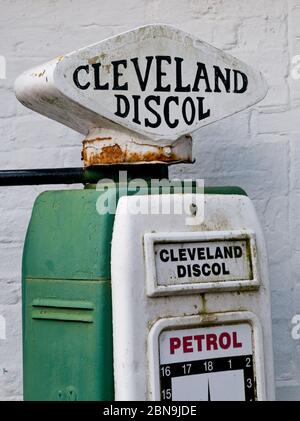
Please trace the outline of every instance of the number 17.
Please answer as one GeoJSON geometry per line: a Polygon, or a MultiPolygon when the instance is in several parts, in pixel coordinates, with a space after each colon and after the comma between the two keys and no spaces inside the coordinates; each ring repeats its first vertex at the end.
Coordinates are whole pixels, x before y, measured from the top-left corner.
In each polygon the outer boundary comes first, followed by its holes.
{"type": "Polygon", "coordinates": [[[189,363],[182,365],[183,371],[185,375],[190,374],[192,364],[187,364],[189,363]]]}

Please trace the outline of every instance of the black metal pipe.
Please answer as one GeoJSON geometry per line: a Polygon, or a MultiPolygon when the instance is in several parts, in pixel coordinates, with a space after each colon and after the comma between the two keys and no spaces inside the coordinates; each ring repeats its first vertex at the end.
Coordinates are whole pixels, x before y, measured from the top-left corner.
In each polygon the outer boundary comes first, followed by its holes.
{"type": "Polygon", "coordinates": [[[16,186],[35,185],[58,184],[75,184],[79,183],[86,184],[92,184],[96,183],[103,178],[110,178],[117,182],[118,180],[119,171],[126,171],[127,173],[128,180],[135,178],[158,178],[156,179],[168,178],[168,165],[162,164],[143,164],[139,165],[108,165],[85,168],[65,168],[43,169],[8,170],[0,170],[0,186],[16,186]]]}
{"type": "Polygon", "coordinates": [[[83,177],[83,168],[58,168],[56,169],[43,169],[9,170],[4,170],[0,171],[0,186],[12,186],[31,185],[54,184],[65,184],[82,183],[83,177]]]}

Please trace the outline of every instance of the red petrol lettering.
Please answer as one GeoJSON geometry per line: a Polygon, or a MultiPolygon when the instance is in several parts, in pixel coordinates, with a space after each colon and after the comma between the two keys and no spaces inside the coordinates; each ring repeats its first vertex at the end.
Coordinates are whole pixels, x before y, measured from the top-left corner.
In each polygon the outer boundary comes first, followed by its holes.
{"type": "Polygon", "coordinates": [[[180,338],[176,337],[172,338],[170,338],[170,354],[174,354],[176,349],[179,349],[181,345],[181,341],[180,338]]]}
{"type": "Polygon", "coordinates": [[[240,348],[242,347],[242,343],[240,342],[238,342],[237,336],[237,332],[233,332],[232,334],[233,344],[233,348],[240,348]]]}
{"type": "Polygon", "coordinates": [[[200,352],[202,351],[202,342],[205,337],[205,335],[196,335],[195,334],[194,339],[197,343],[197,351],[200,352]]]}
{"type": "Polygon", "coordinates": [[[228,332],[224,332],[220,334],[219,339],[219,344],[222,349],[228,349],[230,347],[231,343],[231,337],[229,333],[228,332]]]}
{"type": "Polygon", "coordinates": [[[170,354],[175,354],[175,350],[180,350],[184,353],[198,352],[202,352],[204,350],[211,351],[221,349],[226,350],[230,348],[242,348],[242,342],[239,342],[237,332],[234,332],[222,332],[218,334],[213,333],[209,333],[200,335],[194,335],[179,337],[174,337],[170,338],[170,354]]]}
{"type": "Polygon", "coordinates": [[[183,339],[183,352],[186,353],[193,352],[193,343],[192,345],[193,336],[184,336],[183,339]]]}
{"type": "Polygon", "coordinates": [[[217,350],[218,348],[217,339],[217,335],[215,334],[207,334],[206,339],[207,345],[207,349],[208,351],[212,349],[217,350]]]}

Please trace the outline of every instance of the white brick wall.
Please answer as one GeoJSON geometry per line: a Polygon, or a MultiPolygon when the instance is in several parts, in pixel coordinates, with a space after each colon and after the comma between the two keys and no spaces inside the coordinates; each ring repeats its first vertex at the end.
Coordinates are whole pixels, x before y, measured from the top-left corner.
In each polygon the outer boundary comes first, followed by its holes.
{"type": "MultiPolygon", "coordinates": [[[[300,55],[300,0],[129,0],[125,2],[121,0],[59,0],[0,0],[0,55],[6,58],[6,79],[0,79],[0,169],[20,168],[80,166],[80,135],[26,109],[16,102],[13,91],[14,80],[22,71],[46,60],[92,43],[122,31],[145,23],[158,22],[170,23],[194,34],[262,70],[270,87],[267,97],[255,107],[202,130],[195,136],[194,151],[197,162],[194,166],[182,166],[172,168],[172,175],[204,178],[207,184],[215,185],[234,184],[243,186],[254,201],[264,229],[269,250],[276,378],[278,399],[300,399],[300,343],[291,338],[291,317],[300,311],[300,79],[291,79],[292,56],[300,55]]],[[[22,244],[34,199],[45,187],[2,188],[0,194],[0,314],[7,319],[7,340],[0,340],[0,399],[22,399],[21,346],[21,304],[20,279],[22,244]]]]}

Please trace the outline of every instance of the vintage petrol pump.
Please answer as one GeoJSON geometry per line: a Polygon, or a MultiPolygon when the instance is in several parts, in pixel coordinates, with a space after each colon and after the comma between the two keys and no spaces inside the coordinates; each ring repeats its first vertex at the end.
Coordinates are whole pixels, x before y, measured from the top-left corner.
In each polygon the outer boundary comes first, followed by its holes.
{"type": "Polygon", "coordinates": [[[253,205],[243,190],[237,187],[201,187],[201,183],[168,183],[168,164],[192,161],[192,142],[190,134],[201,127],[242,110],[262,99],[266,93],[266,86],[260,74],[238,60],[186,33],[166,25],[148,25],[119,35],[61,57],[25,73],[16,82],[16,96],[25,106],[56,120],[85,135],[83,146],[84,170],[60,170],[45,174],[38,171],[30,182],[84,182],[84,190],[46,191],[35,202],[25,242],[23,259],[24,395],[27,400],[260,400],[274,398],[272,342],[267,260],[263,237],[253,205]]]}

